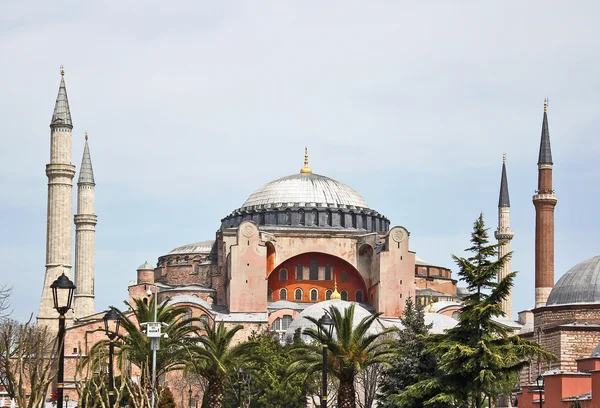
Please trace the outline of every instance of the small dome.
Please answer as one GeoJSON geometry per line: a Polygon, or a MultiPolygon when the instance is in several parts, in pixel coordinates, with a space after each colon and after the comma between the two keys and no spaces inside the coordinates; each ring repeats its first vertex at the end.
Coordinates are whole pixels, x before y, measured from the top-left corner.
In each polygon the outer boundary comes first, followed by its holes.
{"type": "Polygon", "coordinates": [[[167,255],[192,254],[210,254],[215,241],[213,240],[207,240],[209,241],[204,241],[183,245],[174,249],[170,251],[167,255]]]}
{"type": "Polygon", "coordinates": [[[151,264],[146,261],[144,264],[140,265],[137,269],[138,271],[141,270],[153,270],[155,269],[151,264]]]}
{"type": "Polygon", "coordinates": [[[358,192],[342,183],[327,177],[312,173],[299,173],[280,178],[266,184],[251,194],[241,208],[246,209],[256,209],[276,207],[309,206],[319,207],[350,208],[369,209],[368,205],[358,192]]]}
{"type": "Polygon", "coordinates": [[[600,303],[600,255],[586,260],[574,266],[561,277],[555,285],[550,294],[547,301],[546,306],[588,303],[600,303]]]}
{"type": "MultiPolygon", "coordinates": [[[[330,306],[335,306],[342,313],[354,303],[355,307],[353,325],[354,326],[358,325],[363,318],[364,318],[373,314],[360,304],[341,300],[327,300],[312,305],[303,310],[292,322],[286,332],[286,337],[293,338],[295,332],[299,329],[302,331],[307,328],[315,328],[317,326],[304,317],[312,317],[318,320],[320,318],[324,315],[325,311],[329,310],[330,306]]],[[[367,334],[374,334],[381,331],[381,324],[376,320],[371,326],[367,334]]],[[[307,340],[309,338],[302,336],[303,340],[307,340]]]]}

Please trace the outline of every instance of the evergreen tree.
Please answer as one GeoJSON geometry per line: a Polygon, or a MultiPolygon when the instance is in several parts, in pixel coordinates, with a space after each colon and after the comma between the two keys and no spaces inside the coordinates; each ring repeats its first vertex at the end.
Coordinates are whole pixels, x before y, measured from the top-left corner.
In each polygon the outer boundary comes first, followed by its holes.
{"type": "Polygon", "coordinates": [[[447,407],[468,407],[481,408],[486,395],[496,396],[498,392],[497,384],[506,382],[523,368],[527,363],[527,358],[535,356],[551,359],[552,355],[543,351],[539,345],[521,339],[505,328],[493,322],[493,318],[503,316],[501,300],[507,297],[510,292],[516,272],[513,272],[497,283],[497,275],[512,254],[511,252],[496,260],[498,245],[490,245],[482,214],[475,222],[471,238],[471,247],[465,250],[473,254],[468,258],[452,256],[458,266],[461,279],[467,284],[470,294],[464,300],[464,306],[459,316],[459,324],[444,334],[430,336],[427,340],[426,351],[431,352],[437,357],[440,373],[433,378],[423,380],[407,388],[404,393],[390,398],[400,406],[415,399],[434,395],[423,404],[426,408],[442,404],[447,407]]]}
{"type": "Polygon", "coordinates": [[[173,408],[177,407],[175,402],[174,397],[169,387],[164,387],[161,391],[157,406],[159,407],[157,408],[173,408]]]}
{"type": "Polygon", "coordinates": [[[378,398],[381,402],[379,406],[383,408],[419,408],[423,406],[423,402],[429,399],[434,395],[427,395],[423,397],[405,401],[402,406],[386,399],[391,395],[402,393],[407,387],[425,379],[434,377],[437,373],[437,364],[434,354],[425,351],[426,346],[424,336],[428,336],[431,325],[426,325],[422,306],[415,305],[410,296],[405,303],[404,316],[400,318],[404,327],[398,334],[397,343],[395,347],[398,351],[392,362],[392,367],[386,370],[381,381],[378,398]]]}

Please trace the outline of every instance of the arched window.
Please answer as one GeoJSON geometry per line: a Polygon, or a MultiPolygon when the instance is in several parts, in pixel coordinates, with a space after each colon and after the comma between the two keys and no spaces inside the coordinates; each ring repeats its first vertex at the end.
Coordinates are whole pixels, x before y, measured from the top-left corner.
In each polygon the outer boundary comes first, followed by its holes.
{"type": "Polygon", "coordinates": [[[303,280],[303,265],[297,265],[296,270],[296,280],[299,281],[303,280]]]}
{"type": "Polygon", "coordinates": [[[302,289],[298,288],[294,290],[294,299],[297,301],[302,301],[303,299],[303,294],[302,289]]]}
{"type": "Polygon", "coordinates": [[[326,265],[325,268],[325,280],[329,280],[328,281],[332,280],[332,269],[330,265],[326,265]]]}
{"type": "Polygon", "coordinates": [[[148,305],[148,299],[147,298],[143,298],[143,301],[144,305],[148,305]]]}
{"type": "Polygon", "coordinates": [[[362,303],[363,301],[363,294],[362,290],[357,290],[355,295],[355,299],[357,303],[358,302],[362,303]]]}
{"type": "Polygon", "coordinates": [[[283,331],[286,331],[289,327],[293,319],[291,315],[284,315],[282,319],[282,323],[281,328],[283,331]]]}
{"type": "Polygon", "coordinates": [[[186,322],[187,320],[186,326],[191,326],[193,322],[189,321],[192,319],[192,310],[190,309],[186,309],[184,314],[182,316],[182,322],[186,322]]]}
{"type": "Polygon", "coordinates": [[[348,292],[346,290],[342,290],[344,291],[341,291],[340,296],[341,294],[341,300],[347,301],[348,299],[348,292]]]}
{"type": "Polygon", "coordinates": [[[272,301],[273,299],[273,290],[269,288],[268,291],[267,299],[268,301],[272,301]]]}
{"type": "Polygon", "coordinates": [[[326,293],[326,300],[330,300],[331,299],[332,291],[333,290],[327,290],[326,293]]]}
{"type": "Polygon", "coordinates": [[[341,281],[344,282],[348,282],[348,275],[346,271],[342,271],[341,276],[341,281]]]}
{"type": "Polygon", "coordinates": [[[287,289],[283,288],[281,288],[279,292],[279,296],[280,300],[287,300],[287,289]]]}
{"type": "Polygon", "coordinates": [[[318,290],[316,289],[311,289],[310,294],[310,300],[314,302],[318,301],[318,290]]]}
{"type": "Polygon", "coordinates": [[[207,315],[204,314],[200,316],[200,327],[204,327],[209,324],[209,319],[207,315]]]}
{"type": "Polygon", "coordinates": [[[317,259],[312,259],[310,260],[309,273],[309,279],[312,280],[318,280],[318,263],[317,259]]]}
{"type": "Polygon", "coordinates": [[[328,226],[332,226],[332,212],[329,210],[327,210],[326,213],[326,219],[327,217],[326,224],[328,226]]]}
{"type": "Polygon", "coordinates": [[[301,225],[305,225],[305,214],[304,210],[301,209],[299,212],[299,224],[301,225]]]}
{"type": "Polygon", "coordinates": [[[279,273],[280,281],[283,282],[287,281],[288,279],[288,274],[286,269],[281,269],[279,273]]]}

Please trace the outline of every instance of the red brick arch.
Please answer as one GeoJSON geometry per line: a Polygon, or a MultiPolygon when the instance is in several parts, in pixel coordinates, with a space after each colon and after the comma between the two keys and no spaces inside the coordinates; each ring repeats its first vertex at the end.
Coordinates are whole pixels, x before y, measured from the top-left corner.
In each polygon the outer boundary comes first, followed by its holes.
{"type": "Polygon", "coordinates": [[[268,277],[268,287],[272,294],[272,301],[279,301],[280,288],[285,288],[287,292],[287,300],[295,303],[294,294],[296,289],[301,289],[303,293],[302,302],[313,303],[326,300],[326,290],[334,290],[334,275],[337,280],[338,292],[345,290],[348,294],[348,301],[356,301],[355,297],[358,290],[363,292],[363,302],[367,302],[367,284],[356,269],[349,263],[338,257],[328,254],[316,252],[308,252],[293,257],[274,267],[268,277]],[[318,279],[310,279],[310,264],[316,260],[319,268],[318,279]],[[296,280],[297,265],[303,265],[303,280],[296,280]],[[331,280],[325,280],[325,266],[330,266],[332,274],[331,280]],[[287,270],[287,281],[280,281],[280,272],[283,268],[287,270]],[[311,301],[310,294],[312,289],[316,289],[318,293],[317,301],[311,301]],[[342,280],[343,275],[348,279],[342,280]]]}

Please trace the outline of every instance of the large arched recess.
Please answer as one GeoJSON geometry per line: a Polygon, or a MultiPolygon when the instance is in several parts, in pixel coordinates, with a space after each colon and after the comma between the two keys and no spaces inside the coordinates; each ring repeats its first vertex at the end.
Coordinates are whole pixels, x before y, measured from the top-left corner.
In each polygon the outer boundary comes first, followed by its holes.
{"type": "Polygon", "coordinates": [[[356,301],[367,303],[367,284],[359,273],[351,264],[340,258],[332,255],[318,252],[308,252],[293,257],[276,266],[268,276],[268,287],[271,301],[284,300],[280,298],[281,288],[287,289],[287,301],[315,303],[326,300],[326,291],[334,289],[334,277],[336,278],[338,292],[346,291],[349,301],[356,301]],[[311,264],[318,266],[317,279],[311,279],[311,264]],[[302,265],[302,279],[297,279],[298,265],[302,265]],[[300,289],[302,296],[301,300],[295,298],[296,289],[300,289]],[[317,298],[311,297],[311,293],[315,288],[317,292],[317,298]],[[282,280],[282,275],[287,275],[287,280],[282,280]],[[326,272],[330,267],[331,275],[326,272]],[[357,293],[362,298],[357,300],[357,293]],[[286,269],[286,273],[281,272],[286,269]]]}

